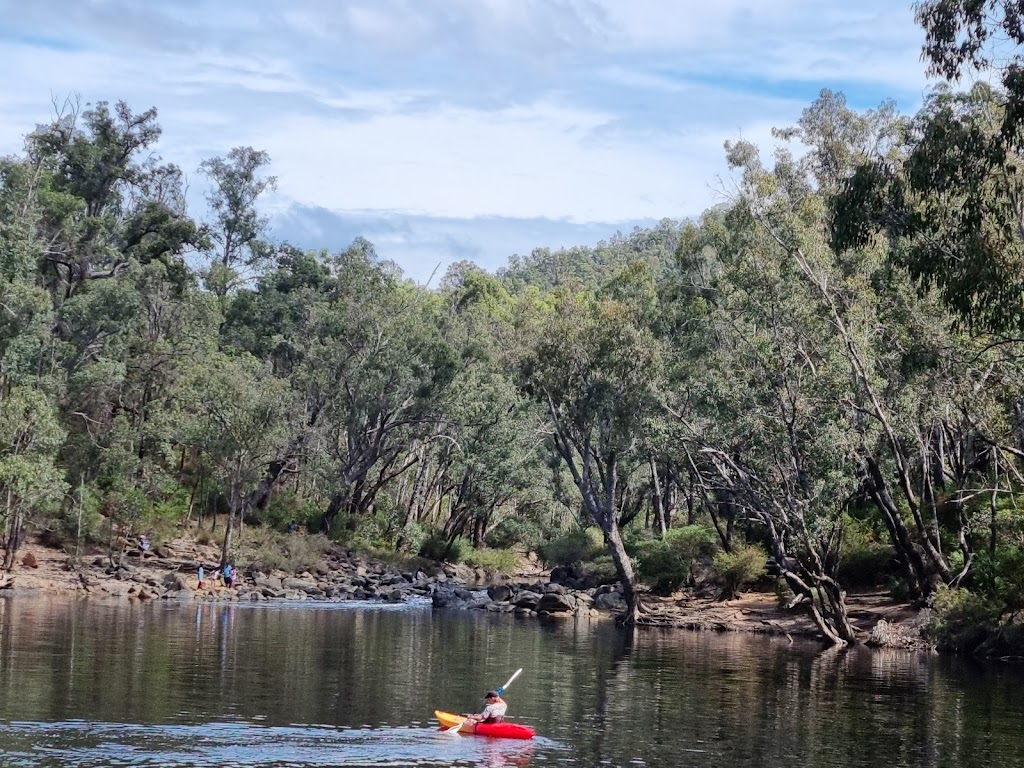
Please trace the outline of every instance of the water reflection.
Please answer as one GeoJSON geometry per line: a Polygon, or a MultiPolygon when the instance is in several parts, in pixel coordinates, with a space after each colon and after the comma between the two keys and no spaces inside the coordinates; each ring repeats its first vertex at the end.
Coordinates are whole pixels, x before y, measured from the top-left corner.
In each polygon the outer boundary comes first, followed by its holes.
{"type": "Polygon", "coordinates": [[[1017,743],[1022,707],[1020,670],[900,652],[822,652],[818,646],[743,635],[620,630],[606,621],[566,620],[545,623],[484,614],[435,614],[424,606],[230,605],[37,600],[17,597],[0,602],[0,764],[23,766],[178,765],[216,766],[399,765],[527,766],[554,763],[593,765],[794,766],[860,765],[977,767],[1022,762],[1017,743]],[[526,670],[509,690],[510,714],[542,735],[529,743],[440,734],[430,717],[434,708],[463,711],[479,707],[481,695],[521,666],[526,670]]]}

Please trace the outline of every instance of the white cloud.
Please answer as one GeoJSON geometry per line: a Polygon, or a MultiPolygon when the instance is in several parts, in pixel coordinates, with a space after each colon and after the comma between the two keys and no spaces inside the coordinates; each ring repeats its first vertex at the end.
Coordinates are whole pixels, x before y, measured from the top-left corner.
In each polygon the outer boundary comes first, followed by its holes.
{"type": "Polygon", "coordinates": [[[0,87],[0,152],[18,152],[23,135],[50,116],[50,98],[80,92],[86,101],[126,99],[137,111],[156,104],[165,131],[159,152],[192,174],[201,160],[244,143],[269,151],[281,187],[274,206],[319,206],[339,212],[376,212],[395,218],[417,215],[446,219],[497,216],[602,223],[692,215],[717,201],[718,175],[725,172],[722,140],[743,137],[770,144],[770,126],[791,124],[820,87],[854,88],[859,106],[900,95],[903,109],[913,109],[925,81],[918,54],[921,37],[909,9],[883,0],[841,3],[830,0],[722,0],[701,4],[679,0],[348,0],[327,4],[314,0],[294,0],[285,6],[271,0],[194,0],[188,4],[123,0],[19,3],[1,0],[0,56],[10,77],[0,87]]]}

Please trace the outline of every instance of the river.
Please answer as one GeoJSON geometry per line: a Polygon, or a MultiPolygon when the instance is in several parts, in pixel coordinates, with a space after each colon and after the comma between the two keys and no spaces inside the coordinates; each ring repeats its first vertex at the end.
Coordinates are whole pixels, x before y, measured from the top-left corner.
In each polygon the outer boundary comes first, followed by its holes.
{"type": "Polygon", "coordinates": [[[0,598],[0,766],[7,767],[194,766],[199,768],[334,766],[698,766],[702,768],[761,766],[979,767],[1024,765],[1024,672],[1018,667],[891,651],[822,652],[819,646],[760,636],[641,630],[631,635],[605,621],[569,620],[542,622],[503,615],[433,611],[427,606],[375,606],[359,603],[272,605],[142,603],[18,597],[0,598]],[[531,741],[498,740],[438,732],[432,710],[468,711],[482,707],[482,693],[502,683],[518,666],[525,669],[507,693],[512,719],[534,726],[539,736],[531,741]]]}

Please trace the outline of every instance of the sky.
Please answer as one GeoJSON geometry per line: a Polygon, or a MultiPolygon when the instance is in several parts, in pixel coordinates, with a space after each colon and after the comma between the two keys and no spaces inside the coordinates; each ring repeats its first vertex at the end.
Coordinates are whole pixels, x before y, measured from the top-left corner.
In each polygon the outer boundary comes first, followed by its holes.
{"type": "Polygon", "coordinates": [[[852,108],[871,109],[891,98],[903,113],[917,110],[929,85],[919,56],[923,35],[906,0],[303,0],[0,0],[0,154],[20,153],[25,134],[54,115],[54,105],[72,95],[85,103],[126,101],[137,113],[156,106],[163,131],[158,153],[188,173],[191,213],[204,217],[204,179],[195,172],[202,161],[244,144],[269,152],[278,190],[262,202],[277,238],[302,247],[341,250],[359,235],[374,243],[380,256],[396,261],[411,278],[424,282],[454,260],[469,259],[491,270],[534,248],[590,244],[663,218],[686,219],[724,200],[729,187],[722,142],[743,138],[770,149],[772,128],[792,125],[823,88],[844,92],[852,108]]]}

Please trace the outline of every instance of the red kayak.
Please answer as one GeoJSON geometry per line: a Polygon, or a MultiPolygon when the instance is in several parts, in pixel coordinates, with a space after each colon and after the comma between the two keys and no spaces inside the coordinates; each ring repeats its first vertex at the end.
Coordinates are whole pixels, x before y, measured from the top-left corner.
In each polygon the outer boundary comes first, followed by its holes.
{"type": "Polygon", "coordinates": [[[464,716],[435,710],[435,716],[441,724],[442,729],[452,728],[461,722],[462,724],[458,729],[459,733],[500,738],[523,739],[529,739],[535,736],[535,730],[524,725],[509,722],[489,723],[478,723],[468,720],[464,716]]]}

